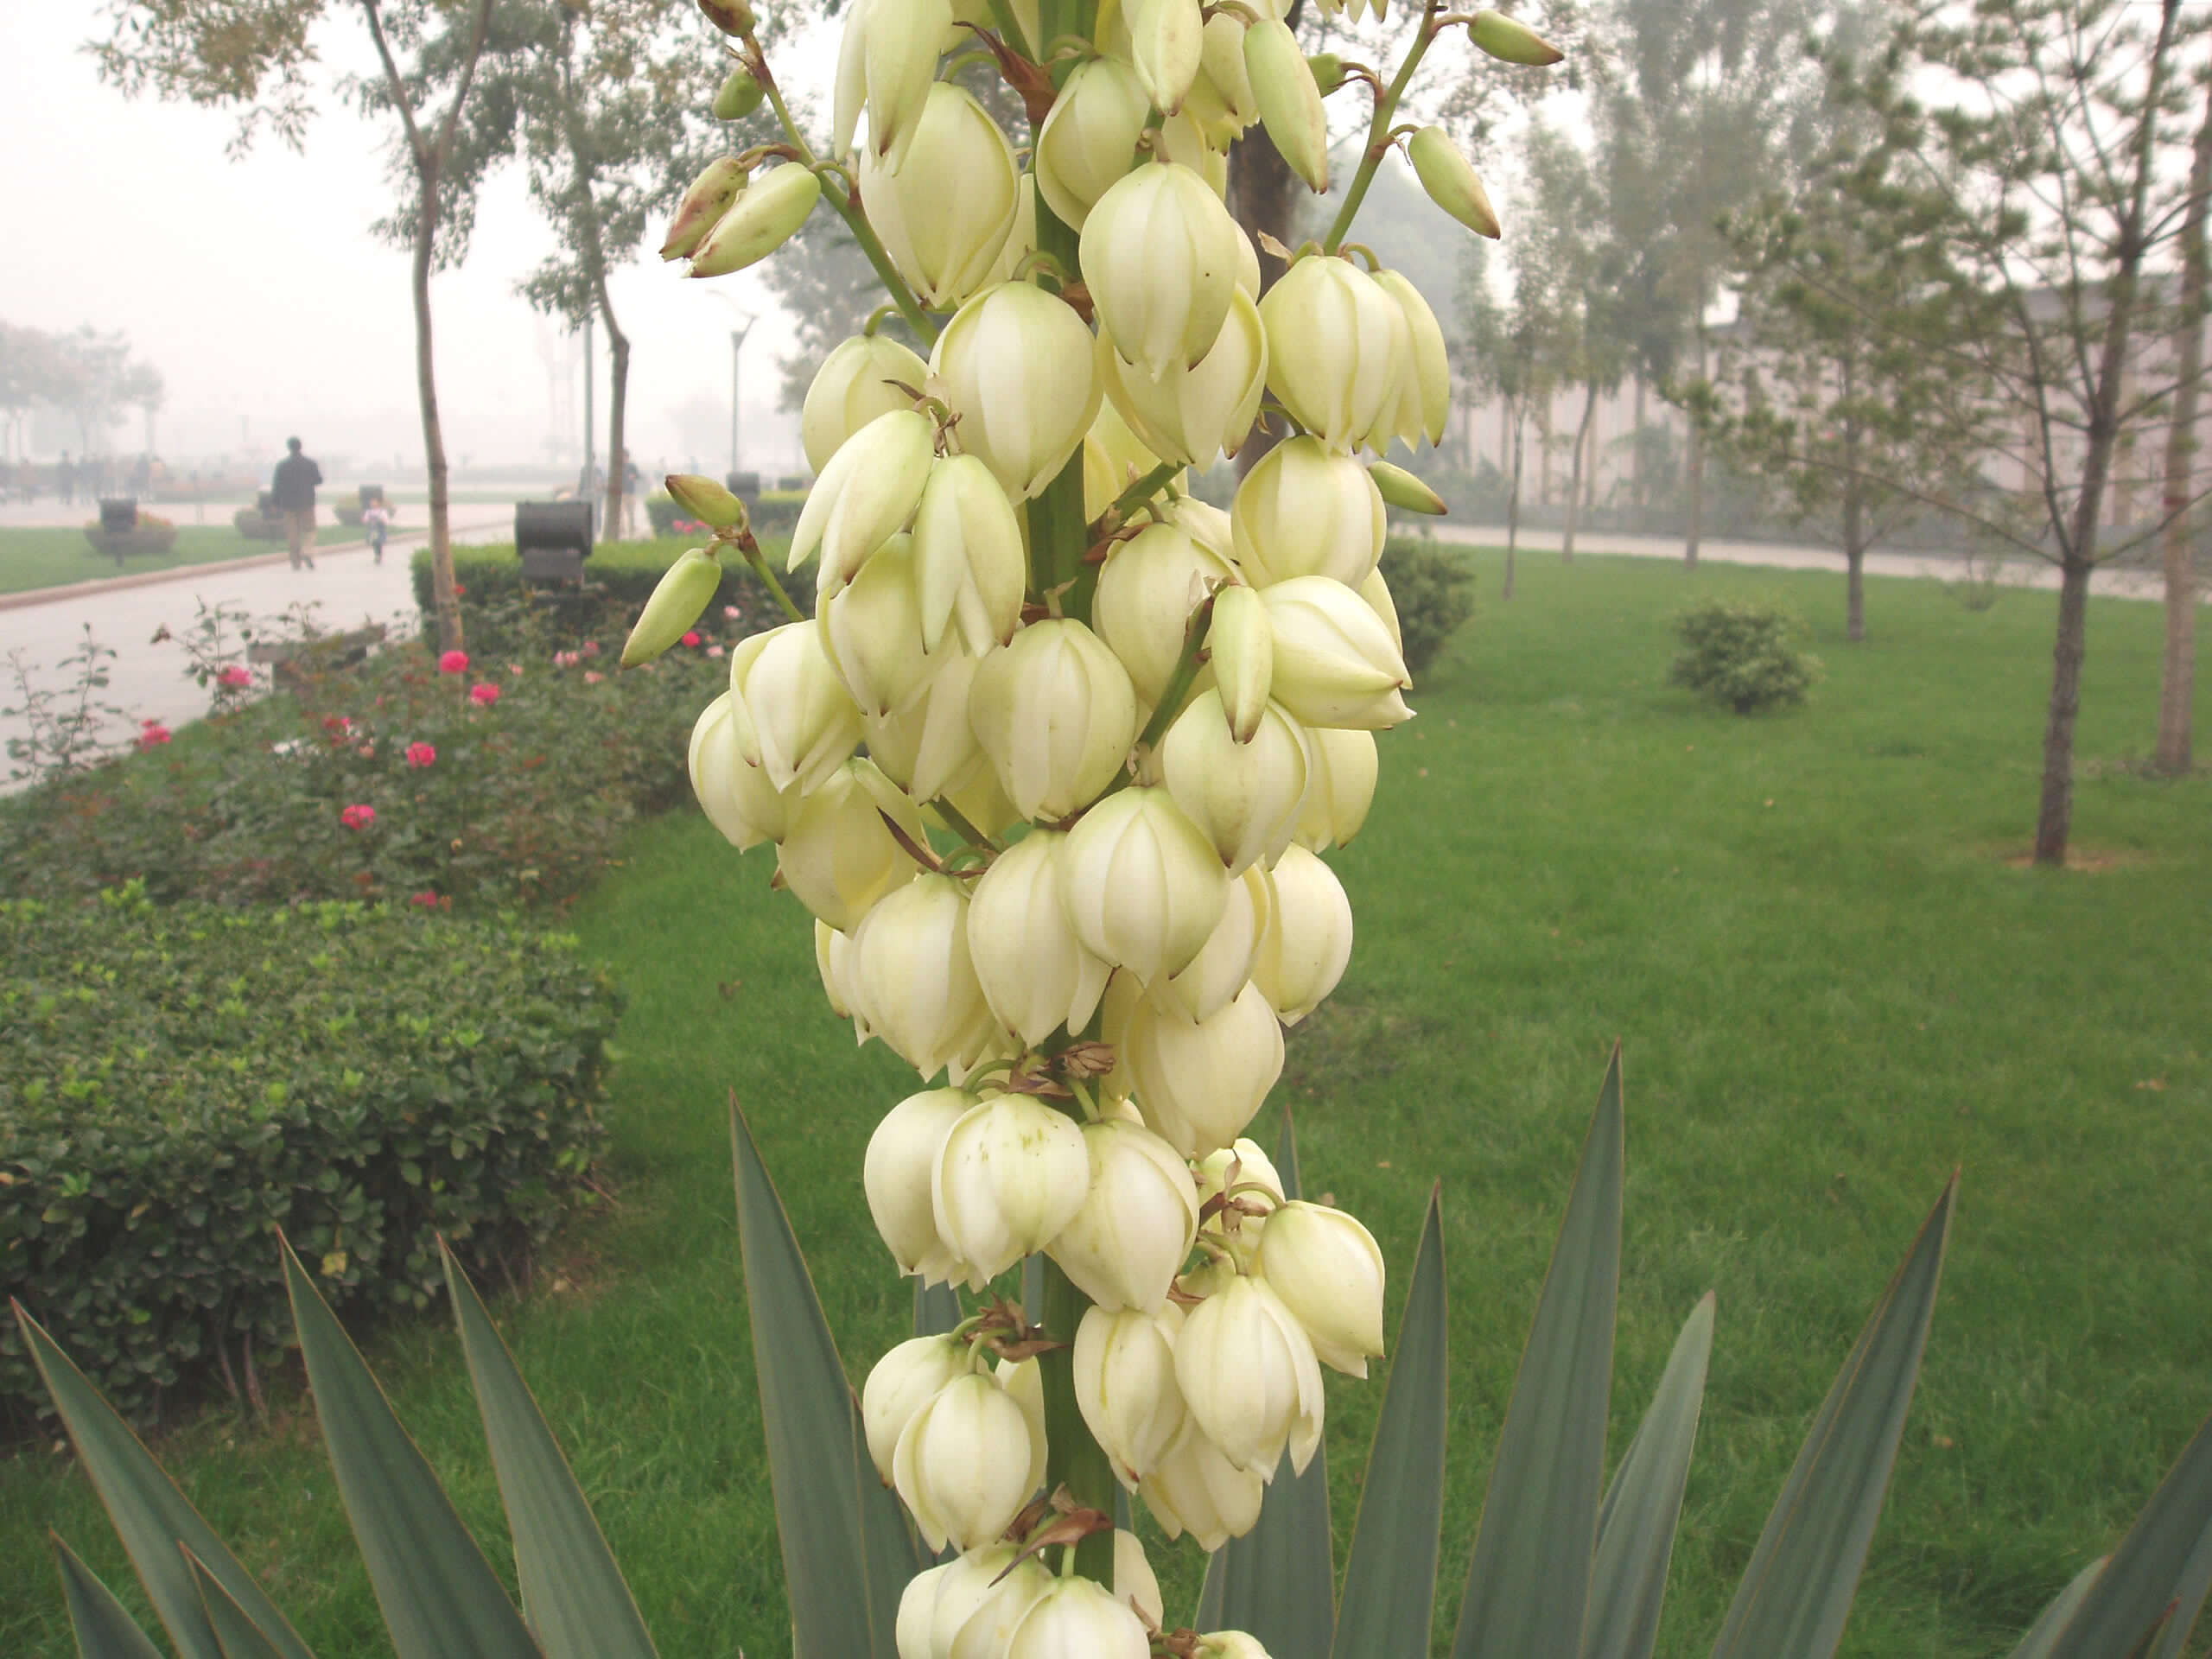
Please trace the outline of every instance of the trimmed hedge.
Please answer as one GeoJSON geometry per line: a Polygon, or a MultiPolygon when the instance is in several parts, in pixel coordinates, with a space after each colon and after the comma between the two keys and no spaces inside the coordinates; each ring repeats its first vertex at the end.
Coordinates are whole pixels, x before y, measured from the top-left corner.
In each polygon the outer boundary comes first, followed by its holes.
{"type": "MultiPolygon", "coordinates": [[[[170,1390],[236,1376],[249,1353],[270,1357],[292,1340],[274,1233],[280,1227],[335,1305],[367,1310],[425,1305],[442,1291],[437,1236],[476,1265],[497,1265],[544,1238],[563,1212],[593,1201],[586,1179],[604,1131],[594,1116],[620,1003],[608,982],[560,936],[346,903],[253,912],[157,906],[129,887],[79,907],[0,901],[0,1277],[121,1409],[148,1421],[170,1390]]],[[[46,1408],[19,1332],[0,1323],[0,1409],[46,1408]]]]}
{"type": "Polygon", "coordinates": [[[1379,563],[1398,616],[1402,641],[1402,655],[1408,669],[1417,673],[1427,668],[1454,632],[1471,618],[1475,609],[1476,577],[1465,556],[1440,545],[1432,537],[1393,537],[1387,541],[1379,563]]]}
{"type": "Polygon", "coordinates": [[[1711,599],[1692,605],[1675,615],[1673,626],[1683,646],[1670,667],[1669,680],[1745,715],[1803,703],[1823,664],[1800,647],[1808,629],[1802,620],[1787,606],[1775,601],[1711,599]]]}

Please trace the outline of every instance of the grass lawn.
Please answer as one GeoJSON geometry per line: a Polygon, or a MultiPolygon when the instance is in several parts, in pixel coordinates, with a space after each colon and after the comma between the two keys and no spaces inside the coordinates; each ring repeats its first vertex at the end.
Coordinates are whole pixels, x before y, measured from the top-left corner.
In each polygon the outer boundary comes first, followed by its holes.
{"type": "MultiPolygon", "coordinates": [[[[1357,913],[1360,942],[1337,997],[1293,1035],[1281,1097],[1296,1106],[1307,1185],[1364,1218],[1402,1274],[1432,1180],[1443,1181],[1452,1291],[1453,1419],[1439,1642],[1447,1641],[1497,1430],[1609,1044],[1626,1042],[1630,1164],[1613,1453],[1624,1447],[1680,1321],[1707,1287],[1719,1293],[1719,1332],[1661,1652],[1703,1653],[1804,1429],[1872,1301],[1955,1164],[1965,1173],[1947,1281],[1897,1475],[1844,1652],[1890,1659],[2005,1654],[2044,1601],[2121,1529],[2212,1404],[2212,1255],[2196,1194],[2212,1151],[2212,779],[2149,783],[2124,763],[2149,747],[2160,617],[2152,607],[2099,601],[2092,613],[2075,837],[2094,869],[2049,875],[2014,867],[2031,826],[2053,599],[2016,592],[1974,613],[1924,582],[1869,582],[1870,645],[1840,641],[1840,579],[1633,560],[1523,558],[1520,597],[1497,604],[1497,557],[1481,556],[1483,608],[1420,690],[1421,719],[1384,741],[1382,786],[1367,833],[1335,859],[1357,913]],[[1828,676],[1802,712],[1738,720],[1664,687],[1668,615],[1690,592],[1780,591],[1817,619],[1828,676]]],[[[666,1654],[771,1656],[788,1642],[738,1274],[724,1114],[731,1090],[751,1114],[856,1379],[906,1325],[910,1304],[866,1217],[858,1171],[872,1124],[913,1082],[879,1045],[856,1050],[823,1005],[800,908],[698,820],[682,813],[640,830],[628,870],[585,902],[576,925],[632,994],[613,1110],[620,1203],[501,1309],[509,1337],[575,1462],[666,1654]]],[[[282,1383],[272,1427],[212,1412],[166,1439],[171,1466],[323,1654],[372,1652],[373,1605],[296,1386],[282,1383]]],[[[0,1650],[68,1651],[41,1532],[53,1525],[118,1586],[129,1574],[79,1475],[36,1447],[0,1472],[0,1650]]],[[[486,1538],[497,1499],[450,1334],[427,1323],[385,1333],[373,1353],[399,1409],[486,1538]]],[[[1365,1385],[1331,1376],[1329,1449],[1342,1556],[1382,1372],[1365,1385]]],[[[1199,1565],[1190,1548],[1154,1554],[1173,1609],[1188,1608],[1199,1565]]]]}
{"type": "MultiPolygon", "coordinates": [[[[0,527],[0,593],[15,593],[188,565],[219,563],[284,550],[284,543],[247,540],[229,523],[227,508],[219,522],[202,525],[180,522],[176,540],[170,552],[158,556],[130,556],[119,569],[112,556],[95,552],[81,529],[60,527],[0,527]]],[[[364,535],[360,528],[329,524],[317,529],[318,546],[359,543],[364,535]]]]}

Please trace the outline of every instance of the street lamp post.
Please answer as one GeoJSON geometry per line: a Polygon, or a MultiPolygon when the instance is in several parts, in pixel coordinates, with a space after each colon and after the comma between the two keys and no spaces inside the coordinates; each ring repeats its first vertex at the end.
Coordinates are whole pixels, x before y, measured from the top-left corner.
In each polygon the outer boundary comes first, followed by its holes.
{"type": "Polygon", "coordinates": [[[732,378],[729,472],[734,475],[739,470],[741,448],[741,385],[740,365],[742,345],[750,330],[760,320],[758,315],[742,313],[734,302],[718,293],[716,297],[731,305],[741,319],[742,326],[731,329],[730,335],[732,348],[732,378]]]}

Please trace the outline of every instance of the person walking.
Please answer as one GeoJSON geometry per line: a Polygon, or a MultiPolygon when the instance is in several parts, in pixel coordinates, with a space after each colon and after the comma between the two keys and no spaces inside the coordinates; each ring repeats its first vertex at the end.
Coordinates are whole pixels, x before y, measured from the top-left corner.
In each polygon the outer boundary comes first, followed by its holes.
{"type": "Polygon", "coordinates": [[[363,512],[362,522],[377,564],[381,564],[391,517],[381,496],[372,498],[370,504],[363,512]]]}
{"type": "Polygon", "coordinates": [[[291,569],[314,568],[315,525],[315,491],[323,480],[317,462],[303,454],[301,439],[295,437],[287,439],[288,455],[276,466],[272,480],[272,504],[284,517],[291,569]]]}

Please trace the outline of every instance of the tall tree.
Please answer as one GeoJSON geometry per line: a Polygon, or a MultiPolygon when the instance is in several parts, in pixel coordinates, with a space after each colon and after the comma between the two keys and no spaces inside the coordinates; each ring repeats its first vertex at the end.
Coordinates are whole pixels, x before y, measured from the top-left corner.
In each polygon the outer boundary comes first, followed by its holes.
{"type": "Polygon", "coordinates": [[[2173,353],[2178,382],[2164,460],[2163,571],[2165,630],[2154,766],[2168,776],[2185,775],[2191,768],[2196,603],[2193,501],[2197,421],[2209,277],[2206,233],[2209,198],[2212,198],[2212,77],[2207,77],[2206,103],[2195,138],[2183,238],[2183,277],[2173,353]]]}
{"type": "Polygon", "coordinates": [[[133,96],[150,89],[157,96],[238,112],[233,150],[244,149],[264,128],[296,150],[302,146],[315,95],[313,29],[327,16],[355,10],[376,51],[380,76],[355,88],[368,106],[389,111],[398,124],[398,165],[413,186],[410,276],[416,328],[417,389],[427,463],[435,604],[442,645],[453,649],[462,639],[454,590],[449,526],[448,467],[436,396],[429,285],[448,203],[448,171],[487,32],[493,0],[112,0],[112,34],[91,46],[104,76],[133,96]],[[444,111],[437,115],[416,99],[399,59],[451,49],[461,67],[444,111]]]}
{"type": "Polygon", "coordinates": [[[1510,601],[1516,588],[1519,513],[1528,423],[1532,413],[1548,405],[1556,388],[1555,372],[1560,355],[1553,344],[1565,329],[1565,308],[1555,272],[1531,251],[1550,245],[1534,237],[1511,243],[1513,292],[1510,300],[1502,302],[1489,283],[1488,251],[1478,243],[1471,247],[1462,293],[1465,345],[1459,372],[1481,393],[1497,397],[1503,406],[1510,435],[1507,558],[1500,597],[1510,601]]]}

